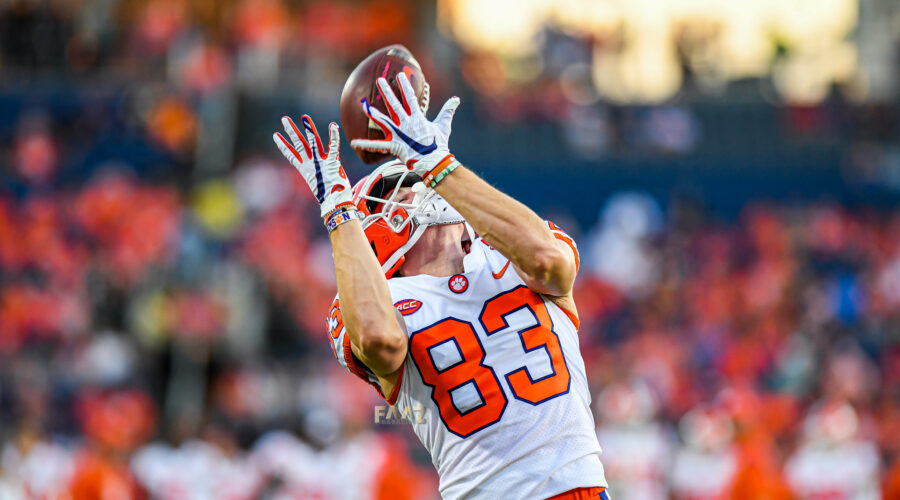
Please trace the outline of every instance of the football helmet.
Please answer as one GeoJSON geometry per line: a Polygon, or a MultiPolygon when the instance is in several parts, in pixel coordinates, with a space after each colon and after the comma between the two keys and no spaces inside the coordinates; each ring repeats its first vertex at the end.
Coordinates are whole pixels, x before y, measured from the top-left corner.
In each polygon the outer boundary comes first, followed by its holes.
{"type": "MultiPolygon", "coordinates": [[[[420,176],[414,173],[397,159],[380,165],[369,175],[360,180],[353,188],[353,201],[359,211],[363,213],[362,225],[368,240],[387,278],[394,276],[405,260],[405,255],[415,244],[429,226],[446,224],[465,223],[463,216],[433,190],[425,187],[420,176]],[[410,187],[414,195],[412,201],[398,196],[402,187],[410,187]]],[[[466,222],[466,230],[470,241],[474,240],[473,230],[466,222]]]]}

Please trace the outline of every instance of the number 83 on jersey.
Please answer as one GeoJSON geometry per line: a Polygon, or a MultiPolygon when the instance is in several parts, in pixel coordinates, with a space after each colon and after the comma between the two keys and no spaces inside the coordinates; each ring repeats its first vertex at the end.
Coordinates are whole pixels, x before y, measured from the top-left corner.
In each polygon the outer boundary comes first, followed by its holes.
{"type": "Polygon", "coordinates": [[[541,297],[523,285],[497,295],[486,301],[478,318],[479,325],[486,334],[488,345],[492,336],[517,334],[523,350],[514,355],[523,362],[521,366],[506,373],[498,374],[492,367],[485,364],[485,347],[472,323],[452,317],[445,318],[412,334],[410,338],[410,354],[424,381],[432,390],[432,399],[438,407],[442,421],[449,431],[463,438],[478,432],[500,420],[509,402],[502,385],[508,387],[513,398],[536,406],[569,391],[570,377],[558,336],[553,330],[553,323],[546,305],[541,297]],[[549,358],[551,372],[535,380],[524,365],[525,355],[537,351],[549,358]],[[512,313],[525,310],[534,318],[531,324],[517,330],[511,330],[507,319],[512,313]],[[477,394],[476,403],[460,410],[454,402],[454,393],[473,395],[477,394]],[[452,363],[441,362],[448,358],[455,359],[452,363]],[[451,356],[441,355],[449,351],[451,356]]]}

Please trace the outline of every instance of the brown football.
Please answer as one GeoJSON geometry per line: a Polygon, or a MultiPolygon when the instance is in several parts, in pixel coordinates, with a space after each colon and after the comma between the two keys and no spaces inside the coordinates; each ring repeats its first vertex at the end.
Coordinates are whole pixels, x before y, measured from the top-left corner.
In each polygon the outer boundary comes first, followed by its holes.
{"type": "MultiPolygon", "coordinates": [[[[360,106],[361,99],[367,98],[372,106],[388,114],[386,106],[376,84],[377,77],[386,77],[396,95],[400,97],[399,84],[396,79],[397,74],[405,72],[416,93],[417,99],[421,107],[426,107],[428,99],[427,85],[421,67],[408,49],[402,45],[395,44],[377,50],[364,59],[353,71],[348,78],[342,92],[340,106],[340,116],[343,132],[349,140],[364,138],[373,139],[383,139],[384,135],[380,128],[365,115],[360,106]]],[[[392,158],[390,154],[374,153],[354,149],[357,155],[367,164],[381,163],[392,158]]]]}

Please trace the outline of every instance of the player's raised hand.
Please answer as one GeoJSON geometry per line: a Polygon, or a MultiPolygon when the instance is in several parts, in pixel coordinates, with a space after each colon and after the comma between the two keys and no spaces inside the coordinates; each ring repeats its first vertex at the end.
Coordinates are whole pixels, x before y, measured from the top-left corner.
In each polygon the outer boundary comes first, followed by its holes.
{"type": "Polygon", "coordinates": [[[398,73],[397,78],[401,91],[400,99],[396,96],[385,78],[378,78],[377,83],[384,100],[390,116],[373,107],[365,98],[360,101],[363,111],[382,129],[386,138],[382,140],[357,139],[350,142],[353,148],[375,152],[389,152],[405,163],[423,177],[451,157],[448,147],[452,118],[460,101],[458,97],[452,97],[443,106],[434,121],[429,121],[419,106],[414,89],[405,73],[398,73]]]}
{"type": "Polygon", "coordinates": [[[341,164],[339,156],[340,135],[338,125],[332,121],[329,127],[329,148],[325,149],[314,124],[308,115],[303,115],[301,119],[306,139],[290,117],[282,117],[282,124],[290,140],[286,140],[280,133],[273,133],[273,139],[283,155],[303,176],[320,205],[321,213],[323,218],[339,207],[352,205],[352,193],[350,183],[341,164]]]}

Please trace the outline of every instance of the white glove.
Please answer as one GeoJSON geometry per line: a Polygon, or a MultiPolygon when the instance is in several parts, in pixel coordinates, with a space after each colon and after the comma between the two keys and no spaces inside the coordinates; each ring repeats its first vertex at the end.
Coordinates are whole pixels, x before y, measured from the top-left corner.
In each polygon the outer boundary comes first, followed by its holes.
{"type": "Polygon", "coordinates": [[[378,78],[377,83],[390,113],[390,117],[370,105],[366,97],[361,100],[362,109],[384,132],[386,139],[380,140],[357,139],[350,142],[353,148],[374,152],[391,153],[403,162],[416,173],[423,177],[445,159],[451,156],[448,147],[452,118],[461,99],[452,96],[444,105],[433,122],[427,120],[416,99],[415,91],[404,73],[397,74],[404,104],[399,101],[385,78],[378,78]]]}
{"type": "Polygon", "coordinates": [[[329,146],[327,151],[323,148],[321,140],[309,115],[303,115],[301,119],[307,140],[303,138],[293,121],[288,117],[282,117],[282,125],[291,140],[291,144],[279,133],[273,134],[273,139],[283,155],[303,176],[320,205],[320,213],[323,218],[341,206],[352,206],[352,189],[340,161],[339,154],[340,133],[338,125],[332,121],[329,127],[329,146]]]}

